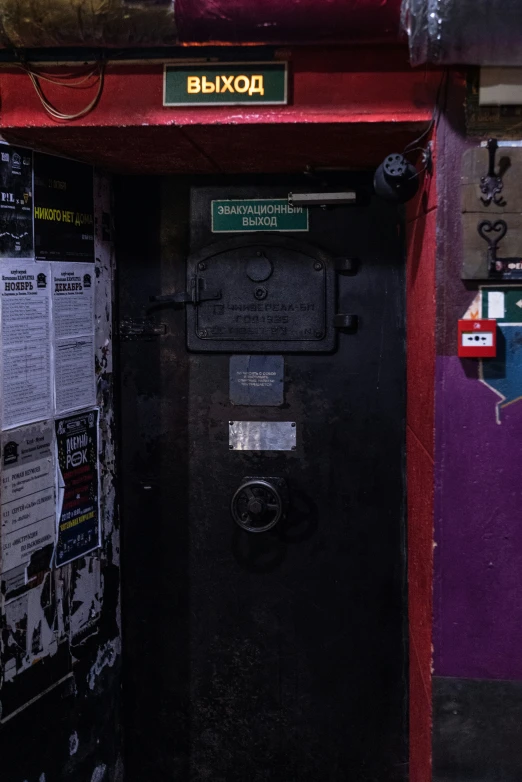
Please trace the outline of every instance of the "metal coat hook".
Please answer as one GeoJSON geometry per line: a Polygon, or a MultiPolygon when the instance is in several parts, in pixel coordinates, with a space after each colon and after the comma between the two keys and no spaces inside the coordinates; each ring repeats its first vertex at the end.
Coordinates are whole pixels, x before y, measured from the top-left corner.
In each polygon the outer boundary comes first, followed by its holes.
{"type": "Polygon", "coordinates": [[[482,195],[481,200],[484,205],[488,205],[492,202],[498,206],[503,206],[507,203],[502,196],[503,182],[501,175],[496,173],[496,152],[498,148],[498,143],[496,139],[490,138],[487,143],[489,162],[488,171],[486,175],[480,178],[481,183],[480,187],[482,195]]]}

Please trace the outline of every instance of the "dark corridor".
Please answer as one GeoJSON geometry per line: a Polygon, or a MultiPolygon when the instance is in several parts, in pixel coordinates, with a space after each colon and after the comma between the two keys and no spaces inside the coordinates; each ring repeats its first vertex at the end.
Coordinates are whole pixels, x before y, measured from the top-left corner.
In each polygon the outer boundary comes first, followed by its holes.
{"type": "Polygon", "coordinates": [[[293,192],[315,189],[306,178],[184,180],[176,177],[121,177],[116,186],[116,219],[120,328],[125,733],[128,781],[233,782],[402,782],[407,776],[406,683],[407,679],[404,512],[405,327],[402,230],[396,208],[373,198],[370,175],[350,174],[335,188],[356,190],[357,205],[311,208],[306,223],[292,220],[283,232],[218,220],[219,201],[274,204],[293,192]],[[151,297],[170,296],[186,292],[187,302],[152,302],[151,297]]]}

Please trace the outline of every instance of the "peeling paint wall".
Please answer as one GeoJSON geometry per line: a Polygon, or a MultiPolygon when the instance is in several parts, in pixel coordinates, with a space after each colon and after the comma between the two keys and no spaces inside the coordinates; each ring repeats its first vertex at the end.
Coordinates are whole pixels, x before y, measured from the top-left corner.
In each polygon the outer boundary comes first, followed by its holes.
{"type": "Polygon", "coordinates": [[[100,412],[100,436],[99,441],[102,543],[101,548],[59,569],[48,570],[37,584],[14,599],[6,600],[6,586],[2,584],[0,659],[0,749],[2,782],[105,782],[122,779],[121,738],[119,723],[120,658],[121,651],[119,558],[120,552],[118,512],[115,483],[115,427],[113,403],[112,310],[114,267],[111,220],[111,182],[104,174],[95,173],[94,190],[96,273],[95,301],[97,402],[100,412]]]}

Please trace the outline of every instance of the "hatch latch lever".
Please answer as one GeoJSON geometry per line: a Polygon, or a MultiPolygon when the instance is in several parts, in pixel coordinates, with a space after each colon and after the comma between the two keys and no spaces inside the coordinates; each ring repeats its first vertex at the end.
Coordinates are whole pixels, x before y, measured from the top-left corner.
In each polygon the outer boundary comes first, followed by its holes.
{"type": "Polygon", "coordinates": [[[171,294],[158,295],[149,297],[151,302],[157,304],[171,304],[180,305],[191,304],[196,305],[202,302],[218,300],[222,298],[222,291],[218,290],[206,289],[204,281],[200,278],[194,276],[191,280],[190,291],[175,292],[171,294]]]}

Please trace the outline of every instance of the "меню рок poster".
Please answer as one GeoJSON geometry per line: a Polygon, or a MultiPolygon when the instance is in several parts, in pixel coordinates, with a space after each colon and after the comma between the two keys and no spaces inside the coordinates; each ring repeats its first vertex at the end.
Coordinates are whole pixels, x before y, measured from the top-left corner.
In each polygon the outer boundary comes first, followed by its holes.
{"type": "Polygon", "coordinates": [[[55,561],[57,567],[64,565],[98,548],[100,544],[99,484],[98,457],[98,409],[93,409],[88,411],[56,420],[56,439],[57,443],[59,514],[55,561]]]}

